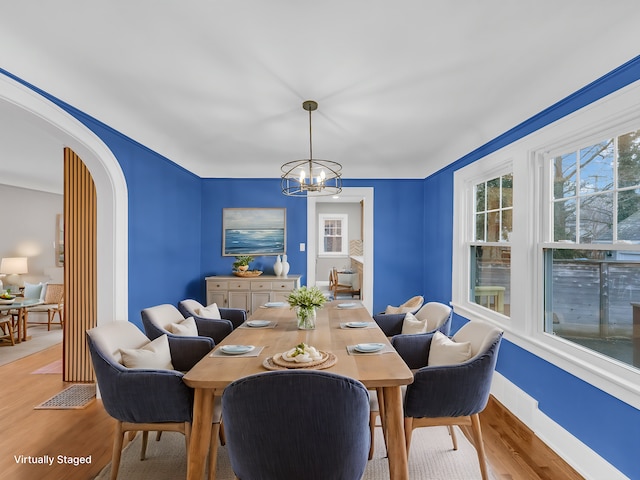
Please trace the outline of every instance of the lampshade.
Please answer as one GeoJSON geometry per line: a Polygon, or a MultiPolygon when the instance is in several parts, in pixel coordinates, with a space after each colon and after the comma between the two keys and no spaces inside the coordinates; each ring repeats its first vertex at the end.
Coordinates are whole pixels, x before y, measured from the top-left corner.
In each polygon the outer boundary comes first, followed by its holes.
{"type": "Polygon", "coordinates": [[[27,261],[27,257],[6,257],[1,259],[0,266],[0,273],[5,274],[21,274],[28,273],[27,261]]]}
{"type": "Polygon", "coordinates": [[[310,194],[319,195],[336,195],[342,191],[341,164],[330,160],[313,159],[311,119],[311,112],[316,110],[318,106],[317,102],[308,100],[303,103],[303,109],[309,112],[309,150],[310,154],[308,159],[296,160],[282,164],[281,187],[282,193],[288,196],[295,196],[304,197],[310,194]]]}

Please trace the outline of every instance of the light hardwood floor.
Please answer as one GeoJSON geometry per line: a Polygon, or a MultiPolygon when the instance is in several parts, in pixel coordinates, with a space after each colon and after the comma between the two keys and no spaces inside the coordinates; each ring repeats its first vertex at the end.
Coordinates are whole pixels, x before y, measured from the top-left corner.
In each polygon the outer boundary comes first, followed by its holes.
{"type": "MultiPolygon", "coordinates": [[[[8,480],[92,480],[111,459],[113,421],[104,410],[99,401],[94,401],[84,409],[74,410],[37,410],[33,408],[62,390],[68,385],[61,381],[61,375],[30,373],[61,358],[61,344],[20,360],[0,367],[0,377],[3,381],[0,390],[0,420],[1,424],[0,455],[0,478],[8,480]],[[15,457],[21,455],[35,457],[49,455],[56,460],[52,466],[17,463],[15,457]],[[91,457],[91,464],[80,465],[76,467],[57,463],[58,455],[73,457],[91,457]]],[[[491,400],[487,408],[481,415],[483,434],[489,463],[498,480],[557,480],[579,480],[583,478],[562,460],[495,400],[491,400]]]]}

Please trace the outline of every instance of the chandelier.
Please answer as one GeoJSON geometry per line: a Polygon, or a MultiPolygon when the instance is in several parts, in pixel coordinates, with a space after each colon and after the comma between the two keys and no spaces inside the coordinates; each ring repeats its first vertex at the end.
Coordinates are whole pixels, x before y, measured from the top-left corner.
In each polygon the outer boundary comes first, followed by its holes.
{"type": "Polygon", "coordinates": [[[309,158],[291,161],[282,165],[281,185],[282,193],[288,196],[304,197],[310,194],[317,195],[338,195],[342,190],[342,184],[341,173],[342,167],[339,163],[329,160],[313,159],[312,142],[311,113],[317,109],[318,103],[310,99],[302,103],[303,109],[309,112],[309,158]]]}

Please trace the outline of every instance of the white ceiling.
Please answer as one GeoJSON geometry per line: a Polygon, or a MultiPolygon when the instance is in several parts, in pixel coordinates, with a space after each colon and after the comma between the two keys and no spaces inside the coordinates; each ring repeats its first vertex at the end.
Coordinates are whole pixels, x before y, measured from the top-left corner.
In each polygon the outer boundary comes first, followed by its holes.
{"type": "MultiPolygon", "coordinates": [[[[342,162],[344,178],[424,178],[638,55],[640,7],[636,0],[457,0],[239,0],[129,0],[58,0],[54,1],[0,0],[0,66],[203,177],[278,177],[281,163],[308,156],[308,114],[300,107],[304,99],[318,100],[319,108],[313,115],[313,156],[342,162]]],[[[28,121],[15,121],[10,106],[0,104],[0,183],[28,182],[40,189],[61,179],[61,141],[32,130],[28,121]]]]}

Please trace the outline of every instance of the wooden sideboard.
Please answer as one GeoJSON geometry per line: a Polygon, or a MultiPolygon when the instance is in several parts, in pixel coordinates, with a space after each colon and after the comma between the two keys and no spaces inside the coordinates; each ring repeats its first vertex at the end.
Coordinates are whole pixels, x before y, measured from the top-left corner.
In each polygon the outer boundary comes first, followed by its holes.
{"type": "Polygon", "coordinates": [[[214,276],[206,277],[207,305],[215,303],[220,307],[229,308],[237,308],[246,310],[249,316],[267,302],[285,301],[289,293],[300,286],[300,275],[289,275],[285,277],[270,275],[262,275],[258,277],[241,277],[233,276],[214,276]]]}

